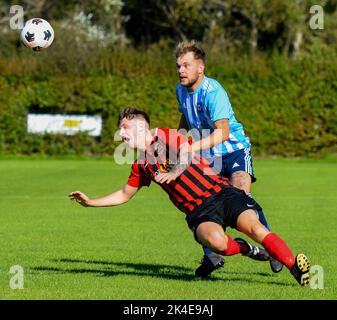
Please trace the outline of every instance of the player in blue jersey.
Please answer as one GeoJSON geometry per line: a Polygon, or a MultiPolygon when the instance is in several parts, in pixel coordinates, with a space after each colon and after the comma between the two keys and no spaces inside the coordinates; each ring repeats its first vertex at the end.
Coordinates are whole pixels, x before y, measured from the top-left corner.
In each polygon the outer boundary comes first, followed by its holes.
{"type": "MultiPolygon", "coordinates": [[[[176,88],[176,94],[179,106],[179,110],[182,114],[179,129],[190,130],[195,141],[192,146],[192,151],[199,152],[204,157],[210,160],[221,175],[228,177],[234,186],[245,191],[251,197],[251,185],[256,179],[253,171],[250,139],[245,134],[243,126],[236,118],[226,91],[219,82],[205,75],[205,53],[199,44],[194,41],[182,41],[176,48],[176,65],[180,83],[176,88]]],[[[214,253],[208,247],[203,247],[205,254],[200,266],[196,269],[196,276],[205,277],[224,264],[222,257],[214,253]]],[[[270,262],[273,272],[280,272],[283,265],[272,259],[270,262]]],[[[258,212],[260,220],[268,230],[270,229],[262,210],[258,212]]]]}

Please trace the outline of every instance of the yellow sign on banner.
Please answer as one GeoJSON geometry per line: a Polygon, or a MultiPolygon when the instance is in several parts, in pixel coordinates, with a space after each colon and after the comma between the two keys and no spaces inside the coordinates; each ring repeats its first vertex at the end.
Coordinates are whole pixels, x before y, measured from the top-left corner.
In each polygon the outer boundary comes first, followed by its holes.
{"type": "Polygon", "coordinates": [[[70,128],[74,127],[78,127],[80,125],[81,121],[77,120],[65,120],[64,122],[64,126],[70,128]]]}

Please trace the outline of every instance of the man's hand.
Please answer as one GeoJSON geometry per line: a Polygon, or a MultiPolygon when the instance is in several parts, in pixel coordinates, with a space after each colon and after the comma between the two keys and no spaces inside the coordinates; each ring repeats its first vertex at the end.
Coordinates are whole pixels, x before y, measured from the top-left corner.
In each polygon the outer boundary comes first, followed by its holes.
{"type": "Polygon", "coordinates": [[[186,169],[191,162],[191,160],[193,153],[189,144],[185,143],[180,146],[178,154],[179,154],[178,159],[178,163],[172,168],[170,172],[164,173],[160,173],[154,177],[155,181],[161,184],[166,182],[168,184],[173,181],[177,179],[186,169]]]}
{"type": "Polygon", "coordinates": [[[75,201],[85,207],[91,206],[90,205],[90,198],[85,194],[79,191],[76,191],[72,192],[67,196],[71,199],[69,200],[75,201]]]}
{"type": "Polygon", "coordinates": [[[176,174],[178,173],[173,172],[170,172],[166,173],[159,173],[159,174],[155,176],[155,181],[161,184],[165,183],[166,182],[168,184],[176,179],[179,175],[176,174]]]}

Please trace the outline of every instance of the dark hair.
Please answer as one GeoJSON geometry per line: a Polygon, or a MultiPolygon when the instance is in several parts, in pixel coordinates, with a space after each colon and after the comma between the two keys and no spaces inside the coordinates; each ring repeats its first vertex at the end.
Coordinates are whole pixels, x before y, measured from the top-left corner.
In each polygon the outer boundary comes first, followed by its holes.
{"type": "Polygon", "coordinates": [[[194,40],[190,41],[183,41],[181,42],[176,46],[175,53],[176,58],[178,58],[183,55],[189,52],[193,52],[194,54],[195,59],[200,59],[205,63],[206,58],[206,54],[204,50],[202,48],[199,43],[194,40]]]}
{"type": "Polygon", "coordinates": [[[119,127],[122,120],[122,119],[126,118],[126,119],[130,120],[136,117],[140,116],[144,118],[149,125],[150,125],[150,119],[147,113],[139,109],[131,107],[126,107],[120,111],[118,121],[118,127],[119,127]]]}

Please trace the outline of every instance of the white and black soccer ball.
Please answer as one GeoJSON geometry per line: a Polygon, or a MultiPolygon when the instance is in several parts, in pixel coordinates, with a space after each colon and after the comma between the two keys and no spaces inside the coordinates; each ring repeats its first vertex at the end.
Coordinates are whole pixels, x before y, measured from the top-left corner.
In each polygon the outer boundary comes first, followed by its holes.
{"type": "Polygon", "coordinates": [[[21,32],[20,37],[25,46],[31,48],[35,51],[41,51],[49,47],[52,43],[54,39],[54,31],[50,24],[46,20],[39,18],[34,18],[29,20],[25,23],[24,27],[21,32]]]}

